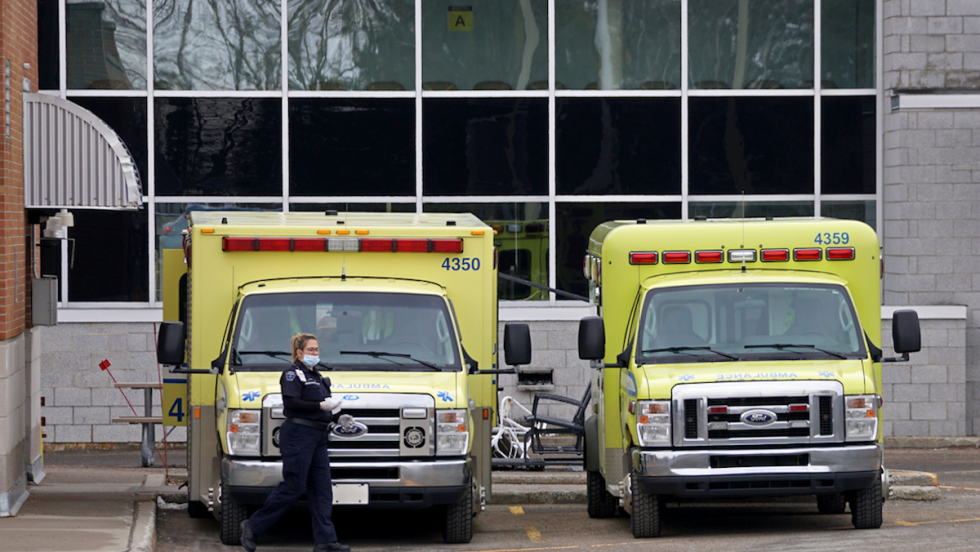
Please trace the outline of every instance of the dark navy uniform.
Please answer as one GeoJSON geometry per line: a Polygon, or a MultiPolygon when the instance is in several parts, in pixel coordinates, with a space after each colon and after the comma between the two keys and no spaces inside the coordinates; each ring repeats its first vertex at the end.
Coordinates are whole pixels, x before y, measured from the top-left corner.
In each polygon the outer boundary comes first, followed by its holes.
{"type": "Polygon", "coordinates": [[[328,451],[328,427],[332,414],[319,408],[320,402],[331,396],[329,378],[323,378],[318,371],[308,368],[301,362],[296,362],[282,374],[280,381],[284,404],[284,413],[287,419],[280,428],[279,441],[284,479],[266,500],[264,506],[252,515],[248,523],[255,535],[260,535],[265,532],[306,492],[312,519],[315,544],[336,543],[338,539],[332,519],[332,487],[328,451]]]}

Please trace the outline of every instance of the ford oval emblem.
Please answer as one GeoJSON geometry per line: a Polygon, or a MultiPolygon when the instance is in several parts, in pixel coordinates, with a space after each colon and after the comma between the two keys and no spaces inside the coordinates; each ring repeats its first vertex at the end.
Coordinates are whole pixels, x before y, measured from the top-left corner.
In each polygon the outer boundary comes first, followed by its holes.
{"type": "Polygon", "coordinates": [[[345,395],[342,397],[344,401],[345,400],[354,401],[359,399],[359,395],[345,395]]]}
{"type": "Polygon", "coordinates": [[[771,424],[777,420],[777,415],[772,411],[760,409],[755,409],[743,413],[740,418],[743,423],[756,426],[763,426],[771,424]]]}
{"type": "Polygon", "coordinates": [[[347,414],[345,414],[340,417],[338,421],[330,431],[335,435],[343,437],[356,437],[368,433],[368,428],[365,424],[358,422],[351,416],[347,414]]]}

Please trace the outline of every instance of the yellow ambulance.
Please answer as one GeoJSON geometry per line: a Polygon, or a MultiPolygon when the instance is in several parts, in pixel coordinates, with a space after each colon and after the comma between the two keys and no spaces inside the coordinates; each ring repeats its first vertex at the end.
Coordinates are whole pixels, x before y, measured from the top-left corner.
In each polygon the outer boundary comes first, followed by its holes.
{"type": "MultiPolygon", "coordinates": [[[[347,424],[332,427],[330,450],[335,504],[342,506],[430,509],[442,519],[444,538],[449,543],[470,542],[473,516],[484,508],[490,493],[490,439],[497,394],[497,355],[497,273],[492,229],[470,214],[279,213],[196,211],[189,214],[180,261],[187,271],[164,270],[174,282],[164,282],[165,302],[180,320],[162,324],[157,359],[188,379],[185,395],[176,394],[163,410],[188,425],[189,514],[193,517],[213,515],[219,519],[223,544],[240,542],[240,522],[262,503],[282,478],[277,432],[285,420],[279,382],[282,371],[291,365],[290,337],[303,331],[318,336],[322,371],[332,380],[332,395],[342,398],[347,424]]],[[[530,362],[530,335],[526,324],[507,324],[504,337],[509,365],[530,362]]]]}
{"type": "Polygon", "coordinates": [[[815,494],[820,513],[844,513],[849,506],[855,528],[878,528],[882,522],[882,503],[887,495],[887,474],[882,465],[881,363],[906,359],[920,347],[919,321],[914,311],[896,311],[893,321],[894,348],[902,358],[883,358],[881,341],[880,248],[875,232],[863,222],[811,218],[772,220],[615,221],[602,224],[591,234],[583,267],[598,314],[580,321],[579,357],[593,361],[593,413],[585,429],[589,516],[612,517],[622,508],[630,515],[632,534],[639,538],[660,536],[662,512],[667,501],[815,494]]]}

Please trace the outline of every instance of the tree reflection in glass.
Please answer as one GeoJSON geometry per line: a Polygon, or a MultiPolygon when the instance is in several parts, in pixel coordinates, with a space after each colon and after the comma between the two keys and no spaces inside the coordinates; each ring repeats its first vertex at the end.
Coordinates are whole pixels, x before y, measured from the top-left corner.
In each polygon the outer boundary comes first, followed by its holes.
{"type": "Polygon", "coordinates": [[[290,90],[414,90],[415,69],[414,0],[290,0],[288,4],[289,82],[290,90]]]}
{"type": "Polygon", "coordinates": [[[100,2],[76,0],[69,0],[66,6],[66,50],[67,88],[72,89],[146,89],[146,0],[104,0],[100,2]]]}
{"type": "Polygon", "coordinates": [[[280,0],[156,0],[153,5],[154,37],[155,88],[162,90],[275,90],[281,88],[280,0]]]}

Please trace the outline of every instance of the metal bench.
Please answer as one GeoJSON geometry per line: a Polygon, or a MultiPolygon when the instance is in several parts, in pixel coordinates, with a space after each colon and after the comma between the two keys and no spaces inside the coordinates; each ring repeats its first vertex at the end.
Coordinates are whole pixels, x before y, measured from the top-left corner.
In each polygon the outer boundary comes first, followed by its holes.
{"type": "Polygon", "coordinates": [[[112,423],[119,423],[142,424],[143,429],[142,434],[141,451],[142,467],[149,467],[154,464],[155,424],[162,424],[162,416],[152,416],[152,394],[154,389],[162,389],[161,383],[142,382],[114,382],[113,387],[123,389],[143,389],[145,394],[144,403],[145,416],[121,416],[112,418],[112,423]]]}

